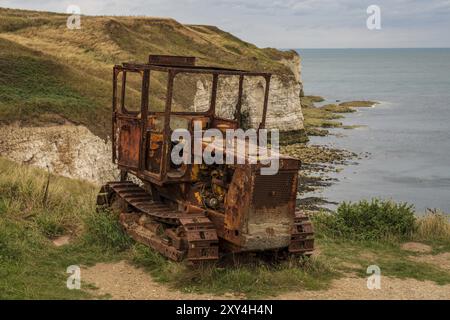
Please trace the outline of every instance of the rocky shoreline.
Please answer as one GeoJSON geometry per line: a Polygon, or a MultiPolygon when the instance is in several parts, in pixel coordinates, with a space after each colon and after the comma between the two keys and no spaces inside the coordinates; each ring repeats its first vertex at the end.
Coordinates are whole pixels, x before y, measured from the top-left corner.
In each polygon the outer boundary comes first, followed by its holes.
{"type": "MultiPolygon", "coordinates": [[[[341,171],[343,166],[359,163],[356,161],[368,155],[357,154],[348,150],[332,148],[324,145],[309,144],[306,139],[298,139],[296,142],[291,139],[283,141],[283,135],[280,148],[282,153],[301,159],[302,165],[299,175],[300,175],[298,192],[297,203],[303,210],[308,211],[328,210],[327,205],[334,204],[338,204],[321,197],[314,196],[314,191],[330,186],[338,180],[330,176],[334,173],[341,171]]],[[[316,96],[306,96],[301,99],[305,123],[306,136],[326,136],[332,133],[327,128],[334,128],[351,129],[359,126],[346,126],[341,122],[335,120],[344,118],[343,114],[348,113],[356,112],[356,108],[363,107],[371,107],[379,103],[374,101],[357,101],[339,102],[332,104],[316,105],[325,101],[324,97],[316,96]]]]}

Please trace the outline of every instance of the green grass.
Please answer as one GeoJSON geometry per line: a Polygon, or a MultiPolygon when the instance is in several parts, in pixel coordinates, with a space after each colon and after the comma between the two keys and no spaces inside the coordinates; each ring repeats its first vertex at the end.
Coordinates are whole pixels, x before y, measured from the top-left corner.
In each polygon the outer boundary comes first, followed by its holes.
{"type": "MultiPolygon", "coordinates": [[[[99,261],[111,261],[121,256],[112,250],[107,250],[102,246],[86,243],[80,240],[66,247],[55,248],[40,230],[34,226],[32,222],[26,223],[10,219],[0,218],[0,299],[82,299],[94,297],[88,290],[69,290],[66,286],[67,277],[70,275],[66,273],[67,267],[73,265],[91,265],[99,261]]],[[[87,284],[83,283],[81,288],[85,289],[87,284]]]]}
{"type": "Polygon", "coordinates": [[[100,261],[110,261],[122,257],[125,249],[131,242],[119,229],[117,221],[103,221],[109,217],[95,214],[94,203],[97,187],[84,182],[51,175],[47,203],[43,203],[44,191],[48,176],[45,171],[18,165],[0,158],[0,299],[72,299],[93,297],[88,291],[70,290],[66,288],[67,277],[66,270],[69,265],[90,265],[100,261]],[[51,239],[62,234],[70,234],[74,239],[70,245],[58,248],[52,244],[51,239]]]}
{"type": "Polygon", "coordinates": [[[320,213],[313,217],[314,224],[322,254],[326,259],[330,260],[337,269],[344,272],[353,272],[362,277],[367,276],[366,269],[369,265],[375,264],[381,268],[383,275],[404,279],[409,278],[433,281],[438,284],[450,284],[450,272],[434,264],[411,260],[412,256],[420,256],[430,254],[426,253],[413,252],[402,249],[402,242],[415,241],[427,244],[433,248],[431,254],[437,254],[450,251],[450,218],[441,213],[433,213],[420,217],[416,217],[411,206],[404,203],[396,203],[390,200],[382,200],[374,199],[370,201],[362,201],[354,203],[342,203],[334,214],[320,213]]]}
{"type": "Polygon", "coordinates": [[[37,125],[50,122],[54,119],[58,119],[57,115],[75,123],[90,123],[91,130],[100,135],[110,123],[105,116],[108,111],[109,95],[109,84],[94,78],[86,77],[83,73],[72,67],[61,63],[44,54],[34,51],[10,41],[0,38],[0,117],[3,122],[9,123],[19,121],[25,124],[37,125]]]}
{"type": "Polygon", "coordinates": [[[420,256],[420,253],[414,253],[401,249],[401,242],[385,241],[355,241],[342,238],[330,238],[319,236],[317,242],[321,250],[321,255],[338,271],[346,274],[353,273],[361,277],[367,277],[366,268],[371,265],[377,265],[381,268],[382,275],[404,279],[415,279],[421,281],[429,280],[441,285],[450,284],[450,273],[445,269],[430,263],[414,261],[409,257],[414,256],[420,256]]]}
{"type": "Polygon", "coordinates": [[[27,118],[24,114],[30,114],[34,117],[47,112],[64,113],[64,108],[70,109],[77,108],[88,108],[93,102],[81,95],[68,85],[64,78],[72,76],[66,67],[57,64],[52,61],[40,56],[17,56],[5,50],[5,47],[11,48],[16,46],[8,41],[0,40],[0,46],[2,47],[0,63],[1,76],[0,89],[0,97],[2,105],[3,117],[20,119],[27,118]],[[9,111],[14,114],[6,113],[9,111]],[[16,105],[16,109],[12,108],[16,105]]]}

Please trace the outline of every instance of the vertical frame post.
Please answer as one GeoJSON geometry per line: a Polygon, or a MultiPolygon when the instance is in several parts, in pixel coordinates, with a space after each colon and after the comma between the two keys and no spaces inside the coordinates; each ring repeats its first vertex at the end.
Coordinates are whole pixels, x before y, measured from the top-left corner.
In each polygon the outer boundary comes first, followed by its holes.
{"type": "Polygon", "coordinates": [[[117,108],[117,77],[119,73],[118,68],[117,66],[114,66],[113,71],[113,87],[112,108],[112,122],[111,127],[112,133],[111,131],[112,147],[112,162],[116,164],[116,125],[115,127],[117,116],[116,118],[117,108]]]}
{"type": "Polygon", "coordinates": [[[173,69],[169,69],[169,76],[168,80],[167,89],[166,103],[164,115],[164,128],[163,147],[161,163],[160,177],[164,180],[167,172],[167,167],[169,158],[167,153],[171,139],[170,134],[170,118],[172,101],[173,93],[173,86],[174,78],[177,73],[173,69]]]}
{"type": "Polygon", "coordinates": [[[236,109],[236,120],[238,121],[238,125],[241,126],[242,116],[241,111],[242,105],[243,87],[244,75],[241,74],[239,77],[239,81],[238,98],[236,109]]]}
{"type": "Polygon", "coordinates": [[[264,98],[263,111],[262,120],[258,129],[258,130],[264,128],[265,128],[267,112],[268,104],[269,93],[270,85],[271,75],[266,75],[265,78],[265,83],[266,81],[265,88],[265,93],[264,98]]]}
{"type": "Polygon", "coordinates": [[[121,113],[125,113],[125,99],[126,85],[126,81],[127,71],[122,70],[122,80],[121,97],[121,113]]]}
{"type": "Polygon", "coordinates": [[[218,81],[218,74],[214,73],[216,74],[213,74],[212,91],[210,101],[209,115],[211,119],[211,121],[213,120],[215,116],[216,102],[217,93],[218,81]]]}
{"type": "Polygon", "coordinates": [[[145,166],[145,162],[147,141],[147,116],[148,118],[149,92],[150,70],[144,70],[142,79],[141,102],[141,134],[140,144],[139,159],[139,163],[138,170],[140,171],[144,170],[145,166]]]}

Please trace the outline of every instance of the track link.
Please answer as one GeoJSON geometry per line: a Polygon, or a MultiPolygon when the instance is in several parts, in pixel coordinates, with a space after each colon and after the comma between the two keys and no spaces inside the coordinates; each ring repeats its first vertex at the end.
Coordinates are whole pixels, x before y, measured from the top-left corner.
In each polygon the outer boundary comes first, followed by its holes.
{"type": "Polygon", "coordinates": [[[309,217],[304,214],[300,211],[296,211],[295,214],[293,230],[291,236],[291,240],[290,244],[288,248],[289,253],[294,254],[298,254],[311,255],[314,249],[314,233],[312,225],[309,217]]]}

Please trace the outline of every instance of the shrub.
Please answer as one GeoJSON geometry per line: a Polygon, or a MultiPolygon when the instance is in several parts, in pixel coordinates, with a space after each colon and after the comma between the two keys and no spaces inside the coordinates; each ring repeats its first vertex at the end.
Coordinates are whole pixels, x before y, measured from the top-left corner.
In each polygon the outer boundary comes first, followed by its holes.
{"type": "Polygon", "coordinates": [[[342,203],[334,214],[321,213],[316,215],[313,219],[317,232],[326,236],[339,237],[356,240],[384,240],[392,238],[401,239],[411,237],[416,229],[416,221],[413,206],[406,203],[398,203],[388,200],[373,199],[370,201],[364,200],[355,203],[347,202],[342,203]]]}
{"type": "Polygon", "coordinates": [[[435,210],[429,210],[424,216],[417,219],[417,230],[415,236],[416,240],[433,240],[450,241],[450,222],[449,215],[447,215],[442,212],[435,210]]]}

